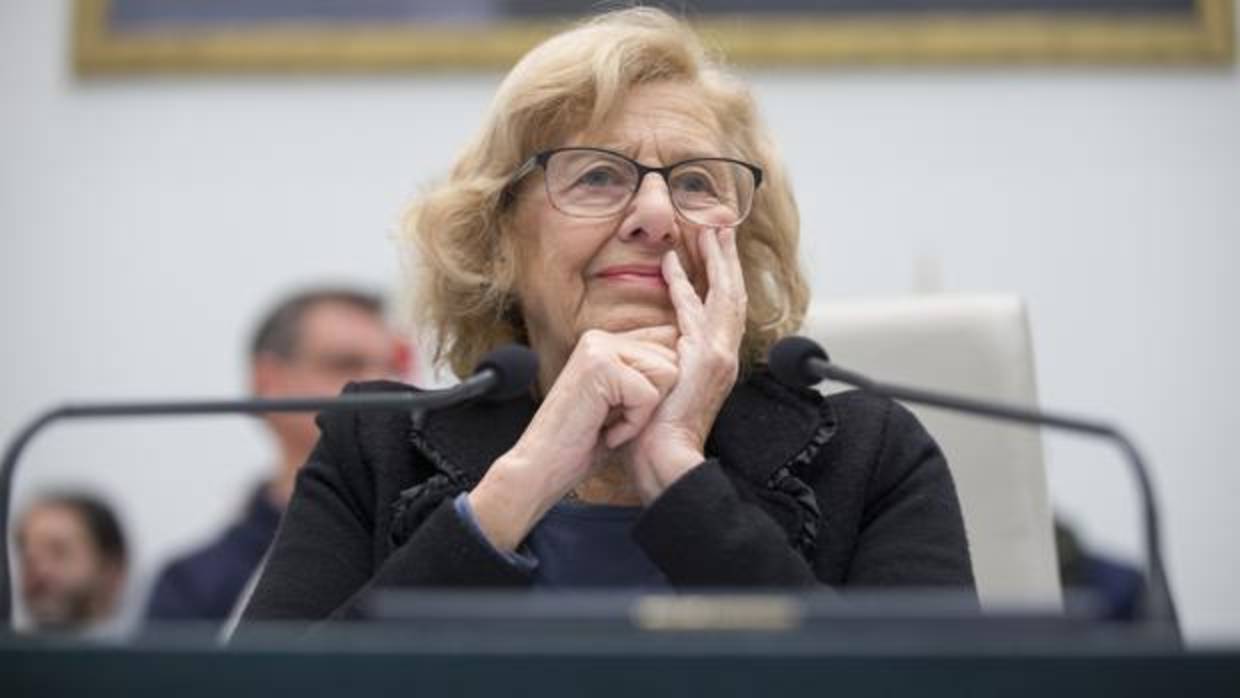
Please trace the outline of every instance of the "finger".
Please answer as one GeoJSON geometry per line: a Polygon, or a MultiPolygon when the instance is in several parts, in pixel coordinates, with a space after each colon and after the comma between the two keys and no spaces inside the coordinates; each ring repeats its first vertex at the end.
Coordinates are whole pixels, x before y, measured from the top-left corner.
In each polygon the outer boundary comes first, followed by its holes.
{"type": "Polygon", "coordinates": [[[721,229],[719,238],[724,258],[731,273],[732,278],[738,282],[743,290],[744,284],[744,275],[739,253],[736,227],[721,229]]]}
{"type": "Polygon", "coordinates": [[[700,232],[699,247],[704,258],[709,284],[709,291],[706,299],[708,306],[712,298],[725,297],[732,297],[737,283],[725,252],[721,244],[721,237],[726,229],[718,228],[705,228],[700,232]]]}
{"type": "Polygon", "coordinates": [[[704,319],[705,308],[690,282],[678,257],[674,251],[669,251],[664,256],[662,265],[664,277],[668,284],[669,293],[677,318],[681,335],[693,335],[704,319]]]}
{"type": "Polygon", "coordinates": [[[678,330],[675,334],[668,337],[666,343],[645,341],[639,342],[632,342],[622,346],[626,347],[617,350],[623,355],[627,351],[627,347],[634,347],[636,351],[646,351],[655,352],[665,360],[675,363],[677,357],[676,344],[679,337],[680,336],[678,330]]]}
{"type": "Polygon", "coordinates": [[[705,311],[711,326],[723,329],[731,328],[736,335],[743,331],[747,310],[747,297],[742,268],[736,243],[735,228],[720,228],[716,234],[703,239],[702,247],[712,278],[712,289],[707,298],[705,311]]]}
{"type": "Polygon", "coordinates": [[[666,395],[677,380],[679,370],[677,353],[660,345],[649,343],[632,343],[617,348],[617,354],[621,362],[627,366],[636,370],[657,388],[661,396],[666,395]]]}
{"type": "Polygon", "coordinates": [[[726,232],[724,228],[710,228],[701,230],[699,246],[710,282],[710,289],[705,301],[703,310],[706,325],[711,331],[711,336],[725,340],[730,346],[732,338],[739,330],[738,323],[743,317],[745,311],[737,293],[738,288],[743,289],[743,281],[736,279],[722,247],[721,238],[726,232]]]}
{"type": "Polygon", "coordinates": [[[613,449],[639,434],[649,421],[662,399],[662,395],[656,386],[641,373],[633,369],[626,368],[617,372],[614,377],[620,396],[618,407],[622,410],[621,420],[604,431],[604,440],[608,447],[613,449]]]}
{"type": "Polygon", "coordinates": [[[622,353],[622,360],[628,365],[636,370],[652,384],[657,388],[660,398],[667,395],[677,382],[679,375],[679,367],[677,361],[677,356],[673,351],[670,356],[657,351],[649,351],[655,348],[648,345],[635,351],[622,353]]]}
{"type": "Polygon", "coordinates": [[[603,435],[603,442],[608,450],[613,450],[633,439],[641,431],[626,421],[618,424],[606,430],[603,435]]]}
{"type": "MultiPolygon", "coordinates": [[[[618,369],[635,369],[657,385],[662,393],[670,389],[667,385],[675,382],[675,374],[678,370],[678,353],[664,343],[674,345],[678,332],[674,326],[661,326],[621,333],[611,333],[600,330],[591,330],[583,334],[568,363],[575,369],[570,375],[581,375],[602,389],[607,405],[620,405],[622,393],[617,389],[613,374],[618,369]]],[[[566,381],[556,380],[557,385],[566,381]]]]}
{"type": "Polygon", "coordinates": [[[674,348],[680,331],[677,326],[669,324],[639,328],[615,334],[616,337],[650,343],[670,349],[674,348]]]}

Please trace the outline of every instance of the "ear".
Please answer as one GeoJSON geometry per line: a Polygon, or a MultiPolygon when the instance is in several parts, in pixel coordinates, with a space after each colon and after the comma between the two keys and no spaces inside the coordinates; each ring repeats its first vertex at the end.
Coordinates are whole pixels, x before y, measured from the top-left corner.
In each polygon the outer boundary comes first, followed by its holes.
{"type": "Polygon", "coordinates": [[[260,397],[280,394],[286,381],[285,374],[286,368],[284,359],[268,352],[255,356],[251,365],[251,393],[260,397]]]}

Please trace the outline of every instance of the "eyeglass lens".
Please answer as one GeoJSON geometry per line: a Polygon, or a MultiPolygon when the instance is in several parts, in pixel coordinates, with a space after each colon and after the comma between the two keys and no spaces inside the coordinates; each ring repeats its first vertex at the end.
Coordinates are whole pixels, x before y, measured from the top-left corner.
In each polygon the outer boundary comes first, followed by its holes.
{"type": "MultiPolygon", "coordinates": [[[[633,163],[621,157],[600,151],[584,149],[578,150],[572,149],[554,152],[546,164],[547,190],[552,204],[564,213],[589,217],[611,215],[624,207],[640,187],[639,172],[633,163]]],[[[754,174],[744,165],[726,160],[705,158],[678,163],[668,174],[667,183],[673,205],[682,216],[691,222],[707,225],[736,225],[748,214],[755,188],[754,174]]]]}

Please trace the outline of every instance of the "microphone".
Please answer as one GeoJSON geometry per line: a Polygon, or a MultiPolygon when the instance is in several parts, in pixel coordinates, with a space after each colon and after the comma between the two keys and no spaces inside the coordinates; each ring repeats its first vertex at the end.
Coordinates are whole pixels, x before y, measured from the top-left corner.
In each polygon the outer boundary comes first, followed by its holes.
{"type": "Polygon", "coordinates": [[[810,338],[790,336],[776,342],[768,354],[769,368],[778,381],[794,387],[811,387],[827,379],[851,385],[867,392],[893,399],[933,406],[990,418],[1046,426],[1108,439],[1122,451],[1138,482],[1142,511],[1148,582],[1145,591],[1144,610],[1147,621],[1152,625],[1163,626],[1178,640],[1179,632],[1177,614],[1166,576],[1160,544],[1159,518],[1149,472],[1135,444],[1116,426],[1103,422],[922,389],[879,382],[832,363],[824,349],[810,338]]]}
{"type": "Polygon", "coordinates": [[[483,357],[470,379],[486,383],[489,400],[500,401],[514,399],[528,390],[535,380],[538,370],[538,357],[531,349],[522,345],[511,344],[500,347],[483,357]]]}
{"type": "Polygon", "coordinates": [[[12,625],[12,590],[8,552],[8,525],[12,482],[19,456],[31,439],[46,426],[60,419],[227,414],[257,414],[273,412],[340,412],[391,409],[407,409],[424,413],[458,404],[476,398],[484,398],[497,401],[513,399],[529,389],[537,374],[538,357],[530,348],[518,345],[506,345],[490,352],[479,362],[475,373],[456,385],[442,390],[417,391],[409,390],[341,395],[333,397],[135,402],[70,404],[45,411],[26,424],[8,446],[0,470],[0,621],[12,625]]]}

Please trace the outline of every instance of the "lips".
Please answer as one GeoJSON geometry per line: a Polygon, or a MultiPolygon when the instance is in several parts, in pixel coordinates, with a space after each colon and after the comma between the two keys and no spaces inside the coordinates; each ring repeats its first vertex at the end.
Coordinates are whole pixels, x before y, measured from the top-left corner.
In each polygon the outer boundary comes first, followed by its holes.
{"type": "Polygon", "coordinates": [[[641,264],[631,264],[627,265],[618,265],[606,267],[596,274],[600,279],[619,281],[628,281],[651,284],[666,285],[663,278],[661,269],[659,265],[641,264]]]}

